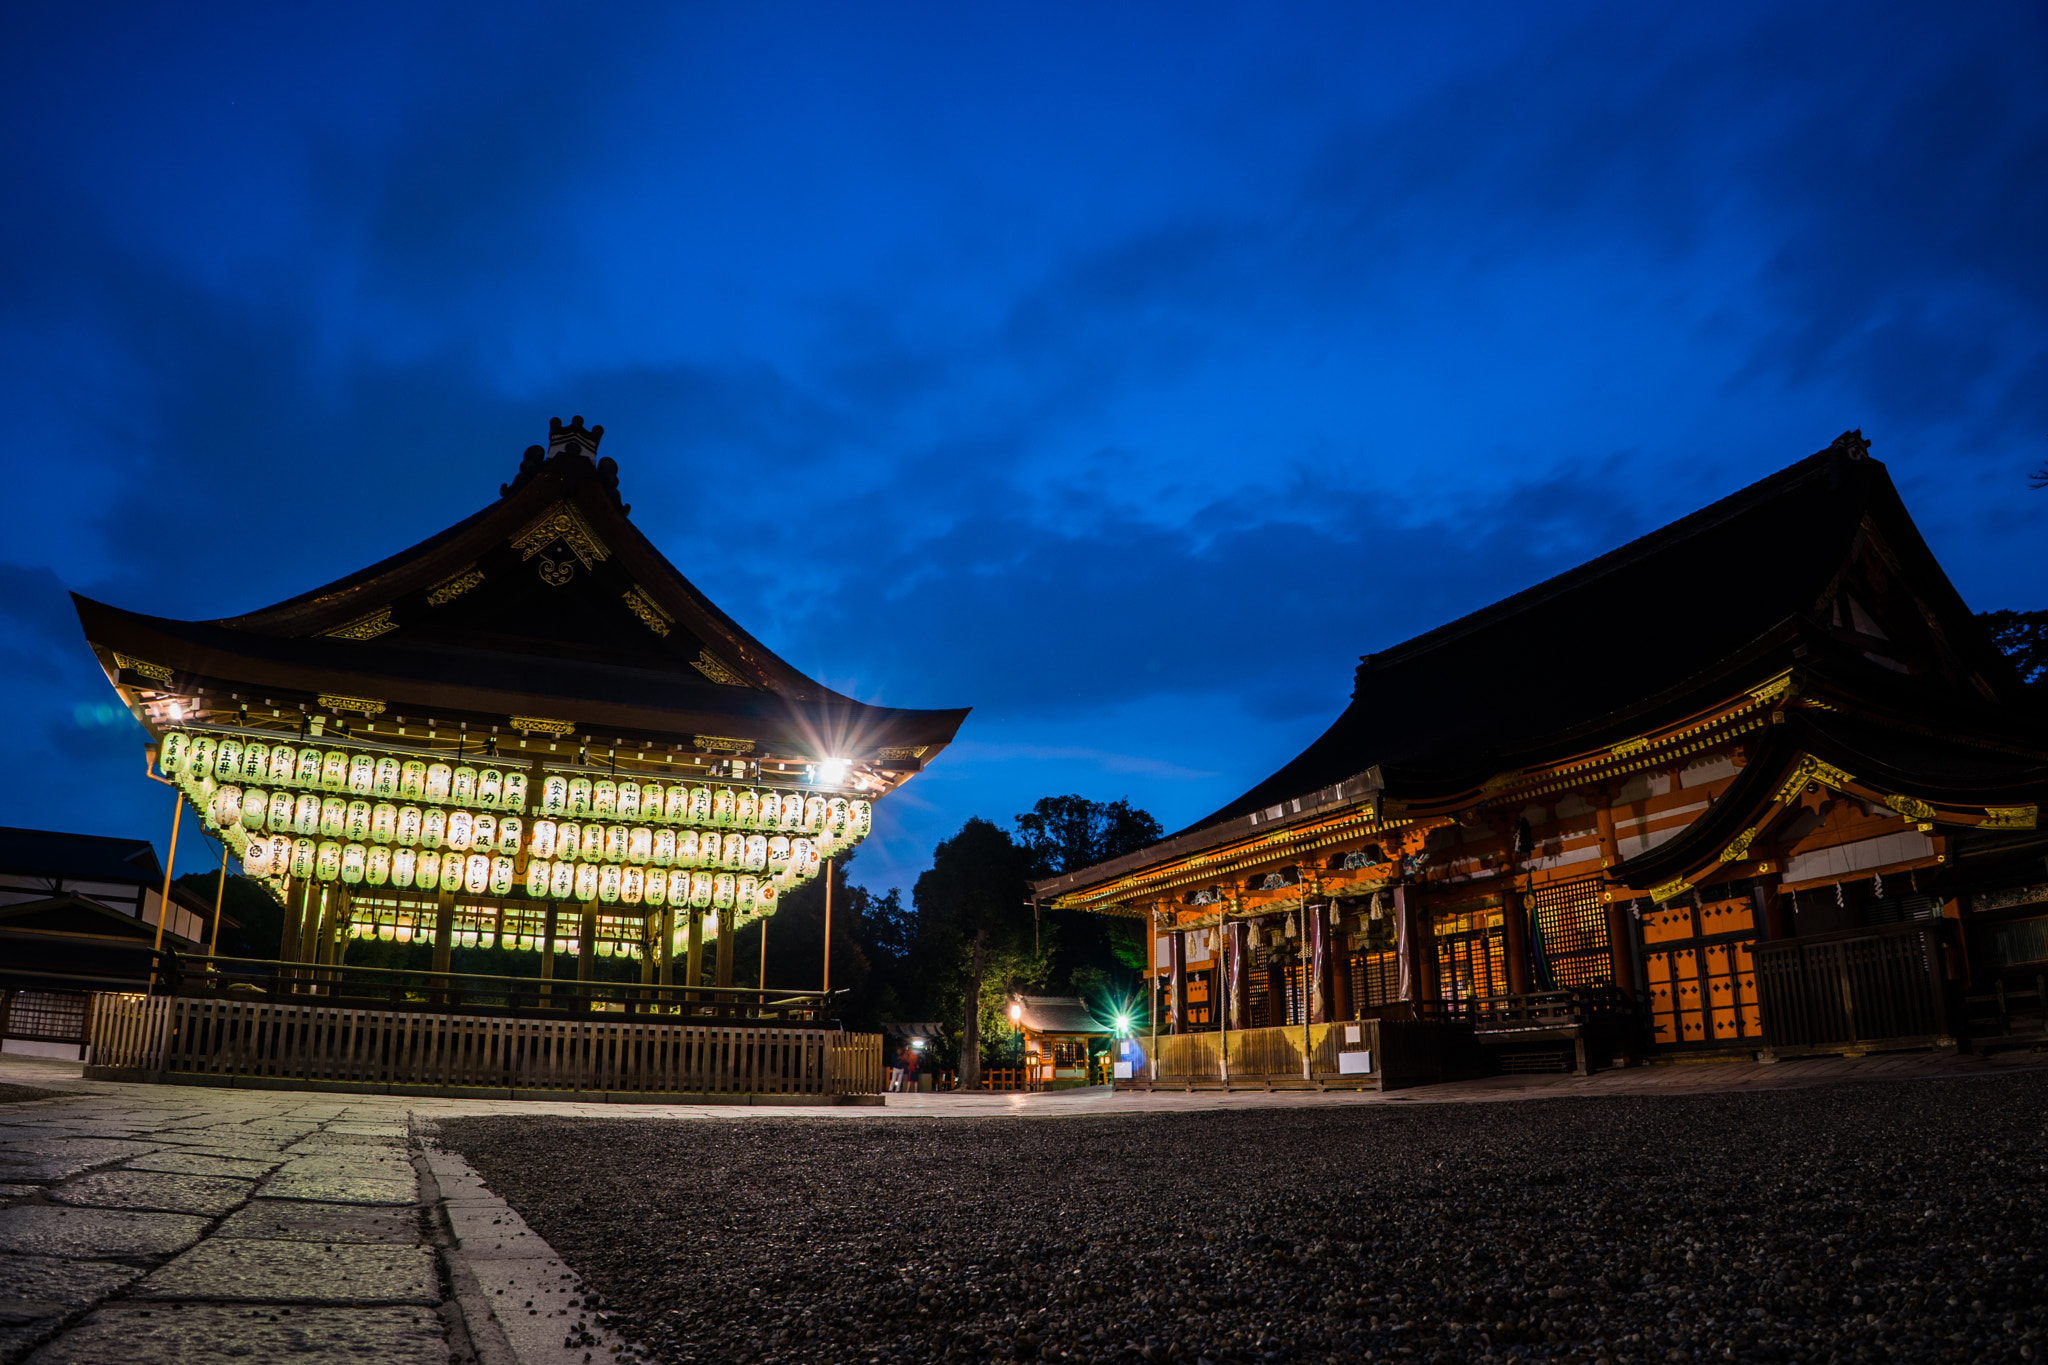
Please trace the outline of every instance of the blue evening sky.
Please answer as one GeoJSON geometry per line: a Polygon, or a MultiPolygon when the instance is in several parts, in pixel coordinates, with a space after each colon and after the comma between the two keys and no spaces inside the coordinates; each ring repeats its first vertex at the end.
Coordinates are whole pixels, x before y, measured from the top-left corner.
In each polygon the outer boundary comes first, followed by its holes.
{"type": "MultiPolygon", "coordinates": [[[[1046,793],[1133,798],[1173,828],[1214,808],[1289,758],[1343,707],[1355,659],[1568,567],[1862,428],[1972,607],[2048,607],[2043,494],[2025,489],[2048,440],[2048,10],[1993,0],[1975,4],[620,5],[9,4],[0,17],[10,76],[0,100],[0,393],[8,413],[9,536],[0,554],[1,822],[166,838],[169,802],[82,643],[64,588],[167,616],[220,617],[284,598],[426,536],[489,501],[553,414],[603,423],[637,522],[715,601],[797,666],[868,701],[977,708],[951,752],[884,806],[855,878],[905,886],[967,815],[1009,818],[1046,793]]],[[[1630,667],[1628,622],[1591,621],[1560,649],[1630,667]]]]}

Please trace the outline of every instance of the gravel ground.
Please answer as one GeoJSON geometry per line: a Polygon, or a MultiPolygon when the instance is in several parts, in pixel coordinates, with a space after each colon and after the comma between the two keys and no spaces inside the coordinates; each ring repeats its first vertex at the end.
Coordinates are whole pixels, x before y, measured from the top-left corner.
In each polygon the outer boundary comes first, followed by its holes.
{"type": "Polygon", "coordinates": [[[446,1122],[441,1133],[583,1276],[597,1314],[659,1361],[907,1362],[1029,1359],[1184,1362],[1549,1359],[1572,1361],[2035,1361],[2048,1346],[2041,1221],[2048,1199],[2048,1073],[1748,1094],[1045,1119],[689,1120],[482,1118],[446,1122]]]}
{"type": "Polygon", "coordinates": [[[0,1104],[65,1097],[63,1092],[14,1084],[0,1083],[0,1104]]]}

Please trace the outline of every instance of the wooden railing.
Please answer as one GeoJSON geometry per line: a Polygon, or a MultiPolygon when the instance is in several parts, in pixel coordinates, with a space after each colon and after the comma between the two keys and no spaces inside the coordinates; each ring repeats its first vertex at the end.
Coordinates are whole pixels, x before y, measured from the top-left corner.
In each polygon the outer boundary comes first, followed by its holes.
{"type": "Polygon", "coordinates": [[[203,954],[180,954],[167,949],[160,954],[157,991],[196,998],[303,1003],[316,1001],[356,1007],[457,1013],[687,1015],[728,1020],[812,1021],[824,1017],[843,990],[831,993],[774,988],[662,985],[650,983],[507,976],[465,972],[296,963],[203,954]]]}
{"type": "Polygon", "coordinates": [[[1753,954],[1767,1051],[1850,1048],[1869,1043],[1903,1046],[1950,1043],[1953,1033],[1943,957],[1946,919],[1915,921],[1755,944],[1753,954]]]}
{"type": "Polygon", "coordinates": [[[761,1093],[878,1094],[882,1090],[881,1036],[828,1030],[591,1016],[555,1019],[364,1009],[324,1004],[127,995],[104,997],[94,1019],[91,1070],[160,1078],[176,1076],[250,1077],[289,1082],[342,1082],[377,1086],[667,1094],[761,1093]]]}
{"type": "Polygon", "coordinates": [[[1148,1075],[1132,1081],[1177,1085],[1233,1085],[1312,1084],[1336,1081],[1348,1085],[1373,1085],[1379,1066],[1379,1021],[1287,1026],[1158,1036],[1148,1075]],[[1371,1056],[1372,1072],[1345,1072],[1339,1055],[1346,1052],[1371,1056]]]}

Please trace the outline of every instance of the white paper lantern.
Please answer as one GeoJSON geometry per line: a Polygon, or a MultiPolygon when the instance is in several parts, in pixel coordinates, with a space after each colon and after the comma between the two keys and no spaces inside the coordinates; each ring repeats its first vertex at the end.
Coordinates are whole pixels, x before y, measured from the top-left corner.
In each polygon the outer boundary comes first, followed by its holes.
{"type": "Polygon", "coordinates": [[[321,751],[310,747],[297,750],[292,782],[299,788],[318,788],[325,758],[321,751]]]}
{"type": "Polygon", "coordinates": [[[347,790],[350,758],[348,754],[339,750],[331,750],[323,755],[320,772],[319,785],[325,790],[337,792],[347,790]]]}
{"type": "Polygon", "coordinates": [[[489,888],[491,881],[491,859],[489,855],[473,852],[464,862],[463,878],[458,886],[472,894],[482,894],[489,888]]]}
{"type": "Polygon", "coordinates": [[[690,881],[690,902],[693,907],[704,908],[711,904],[714,891],[714,875],[709,872],[700,871],[692,874],[690,881]]]}
{"type": "Polygon", "coordinates": [[[591,794],[591,814],[600,817],[611,817],[617,813],[617,784],[609,779],[600,779],[593,784],[591,794]]]}
{"type": "Polygon", "coordinates": [[[653,832],[648,858],[653,865],[660,867],[667,867],[675,864],[677,849],[677,832],[671,829],[664,828],[653,832]]]}
{"type": "Polygon", "coordinates": [[[645,870],[636,866],[625,866],[619,870],[619,899],[625,904],[641,904],[645,883],[645,870]]]}
{"type": "Polygon", "coordinates": [[[758,914],[764,917],[774,914],[779,905],[779,892],[772,880],[763,878],[757,885],[755,892],[755,904],[758,914]]]}
{"type": "Polygon", "coordinates": [[[431,850],[421,850],[416,856],[414,879],[416,885],[422,889],[431,890],[439,886],[441,867],[441,854],[431,850]]]}
{"type": "Polygon", "coordinates": [[[625,857],[629,832],[621,825],[607,825],[604,830],[603,858],[609,862],[621,862],[625,857]]]}
{"type": "Polygon", "coordinates": [[[244,874],[253,878],[266,878],[273,875],[269,839],[252,839],[241,856],[244,874]]]}
{"type": "Polygon", "coordinates": [[[469,811],[458,809],[447,814],[445,836],[447,847],[459,851],[467,851],[471,848],[474,825],[474,818],[469,811]]]}
{"type": "Polygon", "coordinates": [[[183,771],[189,753],[191,738],[186,732],[173,730],[165,733],[159,746],[158,767],[165,776],[176,776],[183,771]]]}
{"type": "Polygon", "coordinates": [[[524,887],[527,896],[537,899],[544,899],[548,894],[550,863],[539,858],[531,858],[528,863],[524,887]]]}
{"type": "Polygon", "coordinates": [[[500,808],[525,812],[527,799],[527,779],[525,774],[517,772],[507,772],[503,778],[500,802],[500,808]]]}
{"type": "Polygon", "coordinates": [[[424,761],[415,759],[404,762],[401,769],[400,788],[400,795],[422,800],[426,794],[426,778],[428,767],[424,761]]]}
{"type": "Polygon", "coordinates": [[[597,869],[599,882],[599,899],[605,903],[615,903],[619,896],[621,881],[621,869],[614,865],[607,864],[597,869]]]}
{"type": "Polygon", "coordinates": [[[340,872],[343,852],[341,845],[337,840],[324,840],[318,845],[316,857],[315,875],[321,882],[331,882],[337,880],[340,872]]]}
{"type": "Polygon", "coordinates": [[[591,814],[591,803],[592,785],[589,778],[578,776],[570,779],[568,783],[567,812],[574,815],[583,816],[591,814]]]}
{"type": "Polygon", "coordinates": [[[239,740],[230,737],[221,739],[217,744],[214,766],[216,780],[224,782],[239,779],[243,746],[239,740]]]}
{"type": "Polygon", "coordinates": [[[340,879],[345,883],[353,885],[362,882],[366,867],[367,851],[364,845],[351,841],[342,849],[339,869],[340,879]]]}
{"type": "Polygon", "coordinates": [[[440,886],[443,891],[453,892],[461,890],[464,886],[466,869],[465,860],[460,854],[447,853],[442,856],[440,886]]]}
{"type": "Polygon", "coordinates": [[[184,771],[194,776],[212,773],[217,742],[212,736],[201,734],[191,739],[184,766],[184,771]]]}
{"type": "Polygon", "coordinates": [[[741,789],[736,792],[732,820],[733,825],[743,828],[753,828],[758,820],[760,809],[760,794],[751,789],[741,789]]]}
{"type": "Polygon", "coordinates": [[[848,829],[850,836],[856,839],[864,838],[872,829],[872,803],[865,800],[854,800],[849,803],[849,814],[848,829]]]}
{"type": "Polygon", "coordinates": [[[760,872],[766,868],[768,855],[768,838],[760,833],[746,836],[742,864],[744,869],[754,872],[760,872]]]}
{"type": "Polygon", "coordinates": [[[754,909],[757,890],[761,880],[750,874],[742,874],[736,878],[735,889],[735,907],[742,914],[751,914],[754,909]]]}
{"type": "Polygon", "coordinates": [[[210,803],[205,812],[209,820],[217,827],[239,823],[242,804],[242,789],[236,785],[230,784],[217,787],[210,803]]]}
{"type": "Polygon", "coordinates": [[[734,898],[736,878],[731,872],[718,872],[713,879],[712,905],[717,909],[724,910],[732,907],[734,898]]]}
{"type": "Polygon", "coordinates": [[[624,830],[623,860],[629,863],[644,865],[652,860],[654,835],[649,827],[637,826],[624,830]]]}
{"type": "Polygon", "coordinates": [[[240,767],[240,775],[246,783],[263,783],[268,780],[269,766],[269,745],[260,741],[252,741],[245,744],[240,767]]]}
{"type": "Polygon", "coordinates": [[[390,877],[393,858],[393,851],[388,847],[380,844],[370,846],[367,852],[365,871],[365,881],[371,886],[381,886],[386,884],[390,877]]]}
{"type": "Polygon", "coordinates": [[[478,772],[474,767],[465,765],[454,768],[450,783],[448,799],[454,803],[467,805],[476,804],[478,772]]]}
{"type": "Polygon", "coordinates": [[[424,815],[419,807],[408,805],[400,808],[397,815],[396,840],[401,846],[412,847],[419,845],[424,829],[424,815]]]}
{"type": "Polygon", "coordinates": [[[447,801],[453,774],[451,766],[444,763],[434,763],[427,766],[425,778],[425,797],[431,801],[447,801]]]}
{"type": "Polygon", "coordinates": [[[421,825],[420,842],[423,848],[438,849],[442,847],[446,838],[448,817],[446,812],[437,808],[428,808],[423,813],[421,825]]]}
{"type": "Polygon", "coordinates": [[[297,752],[292,746],[281,744],[272,747],[269,757],[268,770],[268,781],[274,786],[290,786],[296,783],[297,752]]]}
{"type": "Polygon", "coordinates": [[[720,788],[713,794],[711,822],[714,826],[722,828],[733,825],[738,799],[737,793],[732,788],[720,788]]]}
{"type": "Polygon", "coordinates": [[[667,823],[679,825],[689,822],[692,797],[690,790],[680,784],[668,788],[664,795],[663,818],[667,823]]]}
{"type": "Polygon", "coordinates": [[[583,863],[595,863],[603,860],[606,837],[605,828],[601,825],[593,822],[584,824],[581,828],[577,860],[583,863]]]}
{"type": "Polygon", "coordinates": [[[576,900],[588,902],[596,899],[599,887],[599,869],[594,863],[581,863],[576,865],[574,879],[574,892],[576,900]]]}
{"type": "Polygon", "coordinates": [[[671,908],[680,909],[685,908],[690,903],[692,879],[690,875],[681,871],[675,871],[670,874],[668,883],[667,902],[671,908]]]}
{"type": "Polygon", "coordinates": [[[542,818],[534,822],[528,848],[529,853],[534,857],[544,859],[551,859],[555,856],[556,840],[559,825],[553,820],[542,818]]]}
{"type": "Polygon", "coordinates": [[[569,779],[564,775],[549,773],[543,781],[543,814],[558,815],[567,812],[569,779]]]}
{"type": "Polygon", "coordinates": [[[551,867],[549,879],[548,897],[555,900],[566,900],[574,894],[576,869],[573,863],[558,860],[551,867]]]}
{"type": "Polygon", "coordinates": [[[398,811],[396,806],[388,802],[381,802],[372,807],[370,825],[370,837],[373,841],[384,844],[391,844],[397,838],[398,811]]]}
{"type": "Polygon", "coordinates": [[[806,798],[804,802],[803,830],[808,833],[816,833],[824,827],[828,811],[828,803],[824,797],[813,795],[806,798]]]}
{"type": "Polygon", "coordinates": [[[650,905],[660,905],[666,902],[668,891],[669,873],[665,868],[656,867],[647,869],[644,874],[644,900],[650,905]]]}
{"type": "Polygon", "coordinates": [[[744,865],[746,852],[747,836],[736,833],[724,836],[718,865],[727,869],[737,870],[744,865]]]}
{"type": "Polygon", "coordinates": [[[400,794],[401,765],[399,759],[386,755],[376,760],[371,794],[385,798],[391,798],[400,794]]]}
{"type": "Polygon", "coordinates": [[[373,794],[375,789],[376,760],[372,755],[358,754],[350,760],[347,782],[347,790],[354,795],[367,796],[373,794]]]}
{"type": "Polygon", "coordinates": [[[494,768],[487,768],[479,771],[476,786],[476,801],[478,805],[488,808],[496,808],[500,805],[503,793],[504,776],[502,772],[494,768]]]}
{"type": "Polygon", "coordinates": [[[415,879],[417,854],[411,847],[399,847],[392,852],[391,863],[391,880],[393,885],[402,888],[412,887],[415,879]]]}
{"type": "Polygon", "coordinates": [[[700,864],[700,833],[694,830],[684,830],[677,833],[676,840],[676,851],[673,861],[674,865],[684,867],[694,867],[700,864]]]}
{"type": "Polygon", "coordinates": [[[343,836],[352,841],[362,841],[370,837],[372,814],[370,804],[362,799],[348,802],[344,815],[343,836]]]}

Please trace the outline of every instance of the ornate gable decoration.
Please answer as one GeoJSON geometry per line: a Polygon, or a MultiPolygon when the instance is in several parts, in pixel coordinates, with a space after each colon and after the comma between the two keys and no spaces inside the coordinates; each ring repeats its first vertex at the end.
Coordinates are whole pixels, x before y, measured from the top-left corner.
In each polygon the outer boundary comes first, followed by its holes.
{"type": "Polygon", "coordinates": [[[398,623],[392,619],[392,607],[385,606],[321,633],[330,637],[357,640],[371,640],[398,628],[398,623]]]}
{"type": "Polygon", "coordinates": [[[625,605],[639,620],[658,636],[665,638],[670,634],[673,624],[673,617],[666,611],[639,585],[635,584],[624,596],[625,605]]]}
{"type": "Polygon", "coordinates": [[[691,665],[713,682],[728,686],[745,687],[751,686],[746,679],[708,649],[701,649],[697,658],[691,665]]]}
{"type": "Polygon", "coordinates": [[[539,576],[550,586],[563,586],[573,578],[578,563],[587,570],[606,560],[611,553],[575,507],[565,500],[554,503],[509,543],[521,552],[522,563],[540,556],[539,576]]]}

